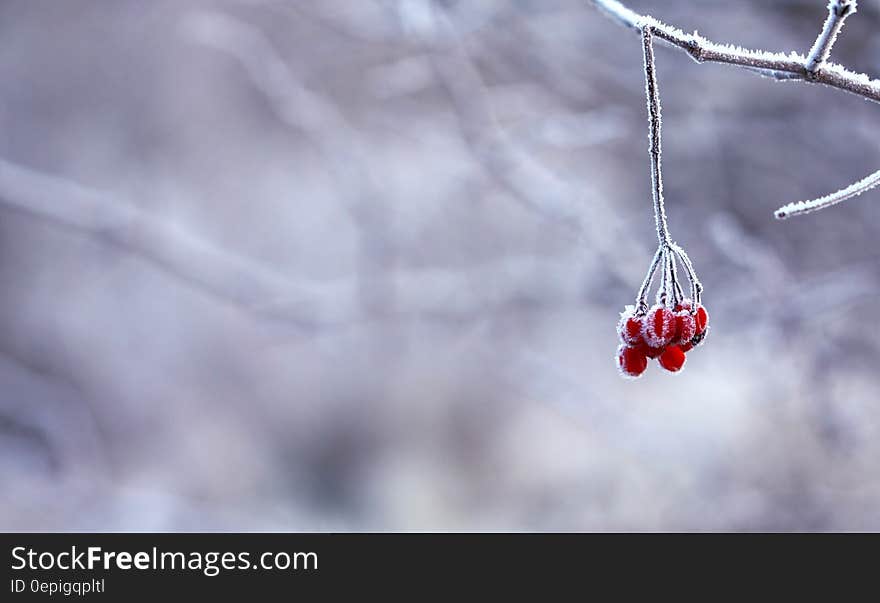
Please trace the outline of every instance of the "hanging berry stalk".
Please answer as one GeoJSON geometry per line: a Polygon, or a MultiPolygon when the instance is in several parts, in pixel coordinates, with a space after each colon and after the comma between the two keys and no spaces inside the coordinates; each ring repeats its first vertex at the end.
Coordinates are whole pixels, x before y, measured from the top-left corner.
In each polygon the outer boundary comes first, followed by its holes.
{"type": "Polygon", "coordinates": [[[708,330],[708,315],[701,303],[702,288],[691,261],[684,250],[671,239],[668,229],[664,203],[661,164],[661,115],[653,52],[652,30],[650,25],[644,25],[642,30],[649,128],[649,150],[651,166],[653,205],[659,246],[637,295],[635,305],[626,307],[618,324],[619,346],[616,359],[621,375],[635,379],[646,370],[647,360],[656,358],[661,366],[669,372],[681,371],[686,360],[686,353],[702,342],[708,330]],[[654,305],[649,307],[648,296],[658,271],[661,275],[654,305]],[[678,268],[682,268],[689,286],[688,297],[682,286],[678,268]]]}

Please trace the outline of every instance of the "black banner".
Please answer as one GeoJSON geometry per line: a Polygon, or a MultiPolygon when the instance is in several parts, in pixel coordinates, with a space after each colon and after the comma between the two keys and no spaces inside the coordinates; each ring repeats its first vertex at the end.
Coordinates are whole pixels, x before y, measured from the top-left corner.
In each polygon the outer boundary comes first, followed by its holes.
{"type": "MultiPolygon", "coordinates": [[[[617,595],[637,589],[685,584],[718,574],[726,589],[743,585],[729,580],[779,579],[786,576],[800,584],[828,574],[830,567],[855,548],[851,538],[836,536],[709,535],[417,534],[140,534],[0,534],[4,563],[1,601],[82,598],[116,601],[135,596],[192,594],[246,597],[258,594],[341,594],[354,591],[381,593],[408,589],[415,579],[421,586],[412,596],[484,585],[494,589],[529,586],[553,591],[564,586],[587,589],[611,585],[617,595]]],[[[849,583],[873,575],[867,558],[853,557],[847,568],[849,583]]]]}

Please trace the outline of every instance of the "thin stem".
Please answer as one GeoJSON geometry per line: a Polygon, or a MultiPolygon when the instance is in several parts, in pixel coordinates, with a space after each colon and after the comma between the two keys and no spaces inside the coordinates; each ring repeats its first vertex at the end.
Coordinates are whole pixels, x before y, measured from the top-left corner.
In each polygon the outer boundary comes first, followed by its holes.
{"type": "Polygon", "coordinates": [[[682,248],[674,243],[671,248],[673,252],[679,259],[684,267],[691,285],[691,289],[692,299],[694,303],[692,311],[696,312],[696,305],[700,303],[701,299],[701,295],[703,287],[698,278],[690,258],[682,248]]]}
{"type": "Polygon", "coordinates": [[[666,254],[668,257],[671,285],[672,297],[672,303],[668,304],[673,308],[678,305],[683,298],[683,294],[678,276],[676,258],[670,247],[667,250],[666,254]]]}
{"type": "Polygon", "coordinates": [[[636,310],[638,314],[643,314],[648,310],[647,298],[647,294],[653,281],[655,274],[664,254],[664,249],[661,245],[657,250],[652,260],[645,278],[638,292],[636,302],[636,310]]]}
{"type": "Polygon", "coordinates": [[[662,124],[660,102],[654,61],[652,35],[651,27],[647,25],[642,28],[647,104],[649,124],[649,152],[651,161],[652,189],[656,229],[659,242],[661,246],[669,246],[671,242],[668,230],[664,204],[661,164],[661,136],[662,124]]]}
{"type": "Polygon", "coordinates": [[[674,298],[674,288],[672,272],[672,267],[669,260],[670,260],[669,248],[664,246],[663,249],[663,282],[657,293],[657,302],[664,306],[671,307],[670,300],[674,298]]]}
{"type": "Polygon", "coordinates": [[[830,0],[828,6],[829,13],[822,30],[815,42],[808,56],[806,64],[806,71],[813,76],[820,66],[827,61],[832,48],[847,17],[857,11],[857,0],[830,0]]]}
{"type": "Polygon", "coordinates": [[[655,297],[655,303],[658,303],[662,305],[666,305],[667,295],[667,291],[670,279],[669,274],[668,254],[666,253],[667,249],[661,245],[662,253],[662,263],[661,282],[655,297]]]}
{"type": "Polygon", "coordinates": [[[880,171],[877,171],[845,188],[814,200],[793,202],[781,207],[774,214],[777,219],[784,219],[820,210],[861,194],[877,186],[880,182],[880,171]]]}

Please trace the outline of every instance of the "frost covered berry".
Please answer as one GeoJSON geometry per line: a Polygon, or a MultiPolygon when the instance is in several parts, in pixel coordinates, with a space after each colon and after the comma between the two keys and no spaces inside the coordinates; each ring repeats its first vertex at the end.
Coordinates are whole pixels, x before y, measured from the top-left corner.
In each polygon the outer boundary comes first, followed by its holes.
{"type": "Polygon", "coordinates": [[[675,306],[677,323],[676,326],[677,332],[673,343],[677,343],[686,352],[702,342],[706,334],[708,323],[708,314],[705,308],[702,304],[697,304],[696,311],[693,311],[693,302],[689,299],[685,299],[675,306]],[[693,324],[693,332],[690,338],[685,338],[687,326],[683,323],[688,320],[683,317],[681,323],[678,322],[680,316],[684,314],[688,314],[692,318],[693,324]]]}
{"type": "Polygon", "coordinates": [[[646,343],[642,342],[636,347],[644,353],[647,358],[654,359],[658,357],[663,352],[664,348],[657,348],[649,346],[646,343]]]}
{"type": "Polygon", "coordinates": [[[708,314],[704,306],[700,304],[697,308],[697,310],[694,316],[696,324],[696,334],[701,334],[705,331],[708,324],[708,314]]]}
{"type": "Polygon", "coordinates": [[[691,341],[694,346],[698,345],[702,342],[706,335],[708,330],[708,314],[704,307],[700,303],[694,315],[695,323],[695,333],[691,341]]]}
{"type": "Polygon", "coordinates": [[[620,318],[617,329],[620,341],[631,346],[638,346],[642,341],[642,316],[637,315],[634,305],[626,306],[626,307],[620,318]]]}
{"type": "Polygon", "coordinates": [[[630,378],[637,378],[647,369],[647,357],[641,349],[625,345],[621,345],[618,349],[617,358],[618,369],[623,376],[630,378]]]}
{"type": "Polygon", "coordinates": [[[676,323],[674,313],[668,308],[658,304],[653,306],[643,320],[642,331],[642,335],[646,344],[654,348],[662,348],[671,342],[675,334],[676,323]]]}
{"type": "Polygon", "coordinates": [[[686,354],[679,346],[671,345],[665,349],[659,358],[659,364],[668,371],[673,372],[677,372],[681,370],[686,360],[686,354]]]}
{"type": "Polygon", "coordinates": [[[675,312],[675,334],[672,342],[680,346],[688,343],[692,340],[696,333],[696,323],[695,316],[691,314],[689,310],[681,309],[675,312]]]}
{"type": "Polygon", "coordinates": [[[684,298],[674,307],[675,311],[678,312],[684,310],[691,311],[693,304],[692,300],[688,298],[684,298]]]}

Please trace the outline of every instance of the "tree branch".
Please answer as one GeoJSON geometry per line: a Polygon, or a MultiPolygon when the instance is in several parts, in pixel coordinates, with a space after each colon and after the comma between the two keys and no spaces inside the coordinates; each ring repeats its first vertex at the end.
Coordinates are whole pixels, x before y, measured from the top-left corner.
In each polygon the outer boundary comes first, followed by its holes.
{"type": "MultiPolygon", "coordinates": [[[[860,96],[880,104],[880,81],[833,63],[822,63],[813,74],[807,71],[807,57],[794,52],[785,53],[746,49],[726,44],[715,43],[696,33],[688,34],[677,28],[658,21],[652,17],[639,15],[616,0],[588,0],[616,22],[638,31],[646,24],[651,27],[655,37],[684,50],[697,62],[719,62],[759,71],[763,75],[783,80],[796,80],[834,87],[860,96]]],[[[840,2],[834,1],[835,6],[840,2]]]]}
{"type": "Polygon", "coordinates": [[[857,11],[857,0],[830,0],[828,6],[829,13],[822,30],[816,40],[807,58],[806,71],[810,74],[815,74],[818,68],[827,61],[828,57],[846,18],[857,11]]]}
{"type": "Polygon", "coordinates": [[[877,171],[845,188],[830,194],[813,200],[790,203],[776,210],[774,215],[778,219],[783,219],[816,211],[826,208],[848,199],[859,195],[877,186],[880,182],[880,171],[877,171]]]}
{"type": "MultiPolygon", "coordinates": [[[[618,23],[641,32],[645,27],[649,27],[655,37],[684,50],[697,62],[717,62],[742,67],[779,80],[816,83],[846,91],[871,101],[880,103],[880,81],[837,64],[826,61],[846,18],[856,12],[856,0],[831,0],[828,5],[829,15],[808,57],[792,52],[788,54],[746,49],[710,41],[696,33],[688,34],[679,29],[633,11],[617,0],[589,0],[594,6],[618,23]]],[[[880,184],[880,170],[841,190],[814,200],[791,203],[775,211],[775,217],[781,219],[821,209],[858,195],[880,184]]]]}

